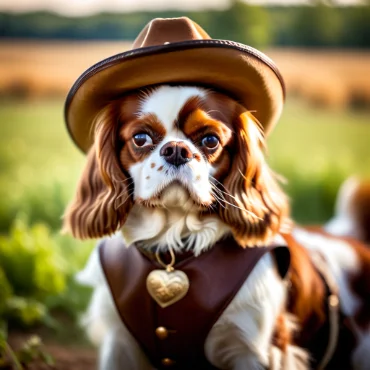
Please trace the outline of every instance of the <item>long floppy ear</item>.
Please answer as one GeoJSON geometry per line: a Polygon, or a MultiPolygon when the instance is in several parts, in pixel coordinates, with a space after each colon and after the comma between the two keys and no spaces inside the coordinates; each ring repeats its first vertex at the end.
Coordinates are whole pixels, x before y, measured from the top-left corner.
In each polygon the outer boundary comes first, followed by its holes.
{"type": "Polygon", "coordinates": [[[129,182],[127,177],[122,170],[118,160],[119,154],[117,146],[119,123],[113,105],[103,110],[97,119],[95,133],[95,141],[88,154],[87,163],[80,179],[74,199],[66,210],[64,217],[64,231],[71,232],[73,236],[81,239],[92,238],[97,238],[112,234],[123,225],[133,204],[132,198],[129,195],[129,182]]]}
{"type": "Polygon", "coordinates": [[[288,213],[289,209],[287,198],[280,188],[273,173],[266,163],[264,156],[264,139],[261,127],[251,114],[245,110],[234,119],[233,125],[236,135],[235,146],[233,150],[232,166],[230,173],[223,182],[227,194],[224,195],[226,201],[224,207],[220,207],[220,215],[224,222],[229,225],[237,242],[244,247],[264,244],[268,238],[280,231],[282,227],[289,225],[288,213]]]}

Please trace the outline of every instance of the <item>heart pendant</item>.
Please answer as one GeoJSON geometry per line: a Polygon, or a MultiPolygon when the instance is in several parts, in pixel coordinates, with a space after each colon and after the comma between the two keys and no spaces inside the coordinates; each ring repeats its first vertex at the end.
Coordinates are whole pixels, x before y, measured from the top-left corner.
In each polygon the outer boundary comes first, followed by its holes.
{"type": "Polygon", "coordinates": [[[183,271],[177,270],[170,271],[164,270],[152,270],[147,277],[146,283],[147,289],[152,298],[163,308],[171,305],[183,298],[187,293],[189,289],[189,280],[187,276],[183,271]]]}

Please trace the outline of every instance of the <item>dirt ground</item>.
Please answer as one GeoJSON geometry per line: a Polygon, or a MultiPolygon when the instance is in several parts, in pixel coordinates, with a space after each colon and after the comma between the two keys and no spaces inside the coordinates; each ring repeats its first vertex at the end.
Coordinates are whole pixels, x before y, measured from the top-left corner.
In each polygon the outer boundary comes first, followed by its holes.
{"type": "MultiPolygon", "coordinates": [[[[67,344],[65,345],[54,343],[50,343],[48,339],[44,344],[45,352],[52,356],[55,362],[55,366],[50,366],[40,361],[33,362],[32,364],[25,367],[25,370],[92,370],[96,370],[96,349],[83,346],[75,346],[67,344]]],[[[9,340],[10,344],[15,351],[30,337],[22,333],[11,333],[9,340]]],[[[6,368],[1,368],[1,370],[11,370],[16,369],[13,367],[6,368]]]]}

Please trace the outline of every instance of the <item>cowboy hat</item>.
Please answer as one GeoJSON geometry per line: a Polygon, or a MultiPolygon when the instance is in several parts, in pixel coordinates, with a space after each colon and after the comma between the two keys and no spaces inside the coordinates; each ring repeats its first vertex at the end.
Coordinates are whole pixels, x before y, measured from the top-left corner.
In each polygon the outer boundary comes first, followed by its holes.
{"type": "Polygon", "coordinates": [[[65,118],[68,130],[72,138],[79,148],[86,152],[93,143],[92,128],[95,116],[106,104],[130,91],[157,84],[191,84],[215,88],[229,95],[244,105],[260,122],[266,135],[270,132],[281,114],[285,93],[283,79],[274,62],[265,55],[252,47],[230,41],[212,39],[200,26],[187,17],[165,19],[161,18],[152,20],[141,32],[135,40],[132,49],[105,59],[92,66],[79,77],[70,90],[65,105],[65,118]]]}

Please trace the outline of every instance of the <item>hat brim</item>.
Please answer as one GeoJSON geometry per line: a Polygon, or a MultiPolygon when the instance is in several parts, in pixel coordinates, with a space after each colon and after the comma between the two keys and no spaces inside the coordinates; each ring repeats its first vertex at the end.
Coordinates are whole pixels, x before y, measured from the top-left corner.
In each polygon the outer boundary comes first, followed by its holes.
{"type": "Polygon", "coordinates": [[[109,103],[121,97],[128,92],[152,85],[165,84],[188,84],[210,87],[220,90],[237,100],[253,113],[263,127],[266,135],[270,132],[276,123],[281,113],[285,96],[285,89],[283,79],[274,63],[264,54],[248,46],[229,41],[211,39],[180,42],[131,50],[108,58],[96,64],[83,73],[75,83],[68,94],[65,106],[65,119],[68,130],[73,140],[82,151],[87,152],[93,142],[93,122],[98,112],[109,103]]]}

